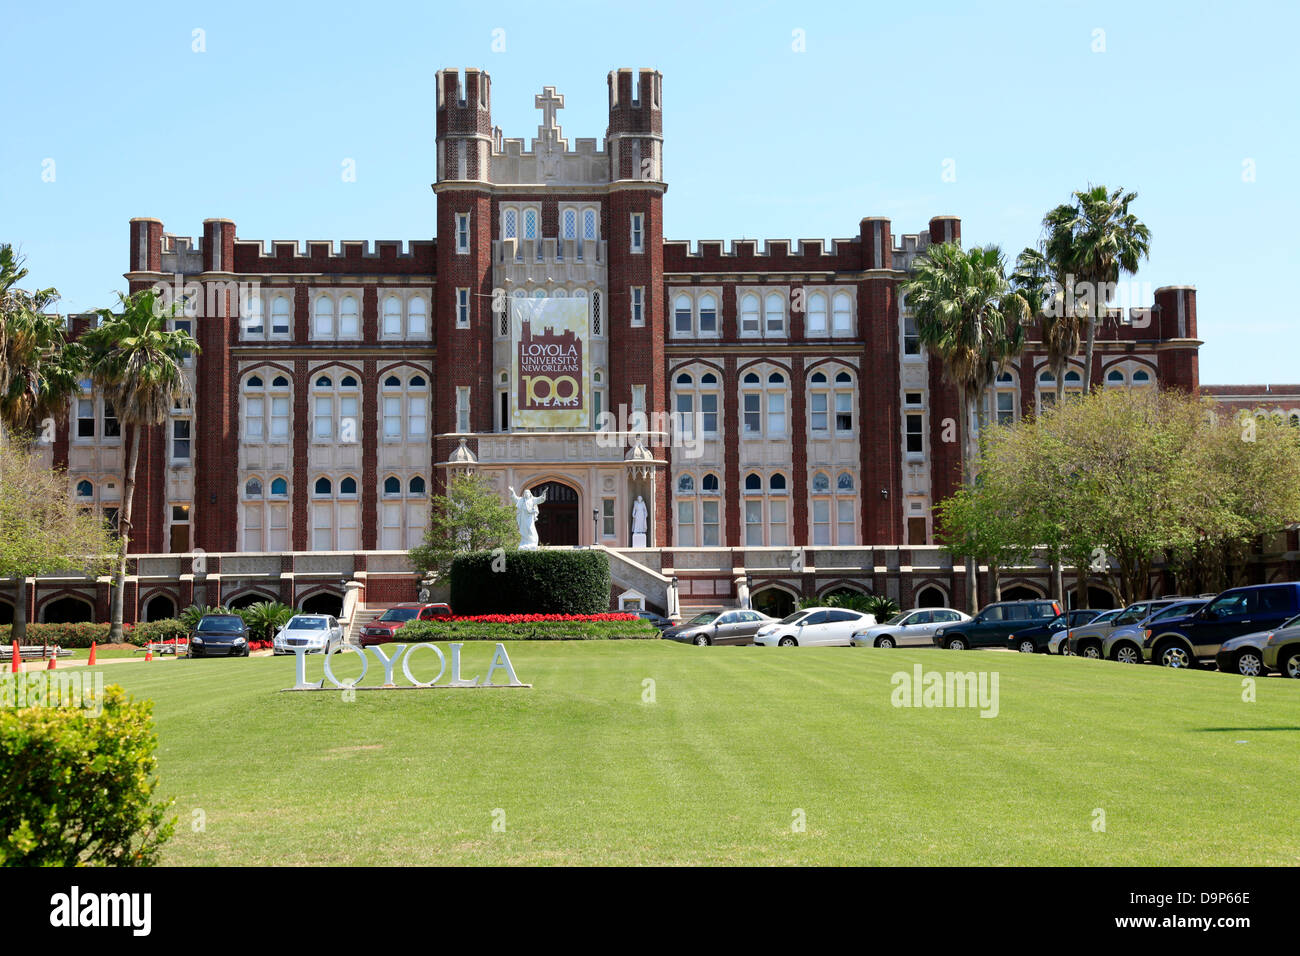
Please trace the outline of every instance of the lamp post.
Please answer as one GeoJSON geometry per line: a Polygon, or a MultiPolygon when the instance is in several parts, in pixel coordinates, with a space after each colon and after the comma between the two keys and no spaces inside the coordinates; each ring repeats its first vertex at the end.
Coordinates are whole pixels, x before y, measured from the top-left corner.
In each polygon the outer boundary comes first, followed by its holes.
{"type": "Polygon", "coordinates": [[[599,539],[599,510],[594,508],[592,509],[593,520],[593,534],[592,547],[596,547],[599,539]]]}

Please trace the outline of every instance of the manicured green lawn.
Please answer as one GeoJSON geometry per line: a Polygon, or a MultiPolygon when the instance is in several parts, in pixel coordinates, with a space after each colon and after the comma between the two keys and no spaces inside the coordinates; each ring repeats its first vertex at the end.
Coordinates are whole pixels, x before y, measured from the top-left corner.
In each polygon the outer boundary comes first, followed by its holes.
{"type": "MultiPolygon", "coordinates": [[[[1300,840],[1290,823],[1300,805],[1296,784],[1300,747],[1300,683],[1273,677],[1257,682],[1258,702],[1243,703],[1240,677],[1018,654],[924,650],[713,648],[631,641],[509,644],[516,672],[533,690],[418,691],[286,694],[295,667],[292,658],[188,661],[103,669],[107,679],[156,702],[163,790],[175,798],[179,824],[165,861],[174,864],[700,863],[805,864],[1299,864],[1300,840]],[[890,676],[919,662],[928,670],[986,670],[1000,674],[1000,715],[987,720],[974,709],[894,708],[890,676]],[[645,680],[653,680],[654,703],[643,702],[645,680]],[[1093,829],[1097,809],[1105,811],[1105,832],[1093,829]],[[800,810],[807,826],[794,833],[800,810]]],[[[492,647],[472,644],[465,649],[465,675],[484,674],[492,647]]],[[[432,655],[411,664],[423,680],[432,655]]],[[[309,660],[309,678],[321,674],[317,657],[309,660]]]]}

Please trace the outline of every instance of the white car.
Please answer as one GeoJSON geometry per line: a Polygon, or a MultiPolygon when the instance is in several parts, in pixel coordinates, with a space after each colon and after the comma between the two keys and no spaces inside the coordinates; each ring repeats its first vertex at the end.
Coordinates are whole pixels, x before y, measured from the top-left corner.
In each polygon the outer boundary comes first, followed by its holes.
{"type": "Polygon", "coordinates": [[[334,616],[299,614],[291,618],[273,638],[273,655],[294,654],[297,647],[306,647],[309,653],[321,652],[325,654],[343,642],[343,627],[334,616]]]}
{"type": "Polygon", "coordinates": [[[765,625],[756,632],[754,641],[757,646],[850,646],[855,632],[876,623],[873,615],[845,609],[821,607],[799,610],[776,623],[765,625]]]}
{"type": "Polygon", "coordinates": [[[967,621],[972,618],[963,612],[947,608],[931,608],[900,612],[884,623],[857,631],[852,637],[852,645],[858,646],[886,648],[916,646],[933,646],[933,634],[942,625],[967,621]]]}

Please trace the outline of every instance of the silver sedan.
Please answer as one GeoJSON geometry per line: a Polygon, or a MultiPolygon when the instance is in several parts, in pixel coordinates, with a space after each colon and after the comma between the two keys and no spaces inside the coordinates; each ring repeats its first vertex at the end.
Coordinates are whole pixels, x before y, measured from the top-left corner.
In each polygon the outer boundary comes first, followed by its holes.
{"type": "Polygon", "coordinates": [[[960,611],[947,608],[933,608],[899,612],[884,623],[859,630],[852,637],[852,645],[858,646],[886,648],[916,646],[932,646],[934,631],[944,624],[957,623],[971,620],[970,616],[960,611]]]}
{"type": "Polygon", "coordinates": [[[294,654],[297,648],[306,647],[308,653],[326,653],[343,642],[343,626],[334,616],[300,614],[293,616],[273,638],[273,655],[294,654]]]}

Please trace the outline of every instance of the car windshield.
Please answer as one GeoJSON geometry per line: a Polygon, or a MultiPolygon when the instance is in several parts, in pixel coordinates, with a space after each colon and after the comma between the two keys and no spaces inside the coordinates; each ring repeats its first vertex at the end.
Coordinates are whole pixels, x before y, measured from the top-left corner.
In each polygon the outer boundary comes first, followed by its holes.
{"type": "Polygon", "coordinates": [[[887,625],[896,625],[902,623],[902,621],[908,617],[911,612],[901,612],[896,614],[884,623],[887,625]]]}
{"type": "Polygon", "coordinates": [[[408,621],[416,617],[420,611],[416,608],[391,608],[381,616],[380,621],[397,622],[403,622],[408,621]]]}
{"type": "Polygon", "coordinates": [[[288,629],[302,629],[317,630],[326,628],[326,622],[324,618],[314,617],[295,617],[289,622],[288,629]]]}
{"type": "Polygon", "coordinates": [[[1298,615],[1284,622],[1279,629],[1300,626],[1300,615],[1298,615]]]}
{"type": "Polygon", "coordinates": [[[808,612],[804,610],[800,610],[789,615],[782,619],[779,623],[783,625],[793,624],[800,619],[805,616],[808,612]]]}
{"type": "Polygon", "coordinates": [[[702,612],[695,617],[688,623],[691,625],[702,625],[711,623],[717,619],[719,615],[717,612],[702,612]]]}
{"type": "Polygon", "coordinates": [[[1183,616],[1202,605],[1194,603],[1181,603],[1172,605],[1162,609],[1151,616],[1147,621],[1151,622],[1163,620],[1173,617],[1183,616]]]}
{"type": "Polygon", "coordinates": [[[221,631],[238,630],[242,623],[242,618],[232,615],[230,616],[212,616],[203,618],[199,623],[197,630],[202,631],[221,631]]]}

